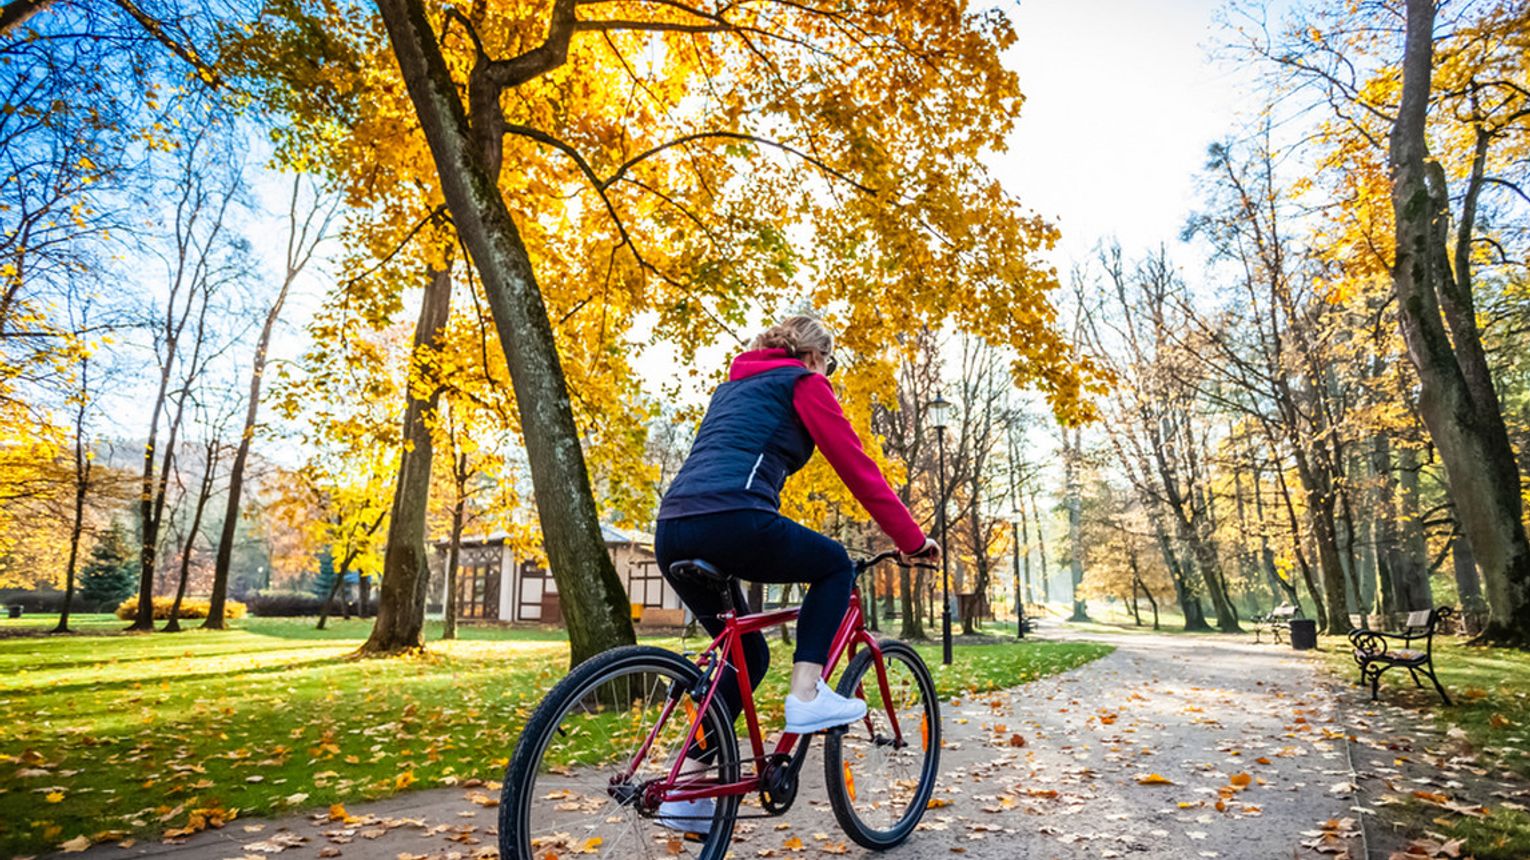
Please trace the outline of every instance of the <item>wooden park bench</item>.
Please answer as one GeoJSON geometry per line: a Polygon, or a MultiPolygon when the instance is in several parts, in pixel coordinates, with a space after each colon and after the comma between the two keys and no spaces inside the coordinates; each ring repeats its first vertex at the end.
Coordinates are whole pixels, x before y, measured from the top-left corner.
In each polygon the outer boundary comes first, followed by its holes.
{"type": "Polygon", "coordinates": [[[1455,612],[1450,606],[1442,606],[1431,610],[1412,611],[1407,615],[1402,633],[1388,633],[1364,629],[1350,630],[1349,638],[1353,648],[1353,657],[1359,668],[1359,685],[1370,684],[1372,700],[1377,698],[1379,678],[1387,670],[1396,667],[1407,668],[1417,687],[1422,688],[1420,673],[1429,677],[1445,704],[1453,704],[1438,679],[1432,661],[1432,639],[1444,620],[1455,612]],[[1424,647],[1421,651],[1411,645],[1421,640],[1424,647]],[[1403,647],[1392,647],[1392,643],[1398,643],[1403,647]]]}
{"type": "Polygon", "coordinates": [[[1266,615],[1255,619],[1255,630],[1256,644],[1260,644],[1262,634],[1269,633],[1272,637],[1272,641],[1276,644],[1280,644],[1282,635],[1288,634],[1291,620],[1296,617],[1299,611],[1299,607],[1289,604],[1282,604],[1266,615]]]}

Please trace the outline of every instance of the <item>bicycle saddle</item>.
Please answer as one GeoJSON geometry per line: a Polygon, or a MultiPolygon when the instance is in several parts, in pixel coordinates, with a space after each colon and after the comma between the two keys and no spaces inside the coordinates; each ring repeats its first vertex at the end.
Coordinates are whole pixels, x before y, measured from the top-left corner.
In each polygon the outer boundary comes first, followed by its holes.
{"type": "Polygon", "coordinates": [[[727,586],[733,578],[702,559],[678,560],[670,566],[669,571],[672,578],[689,581],[712,586],[727,586]]]}
{"type": "Polygon", "coordinates": [[[746,614],[749,610],[749,605],[738,579],[723,572],[715,566],[701,559],[675,561],[669,568],[670,579],[674,582],[693,585],[713,591],[720,596],[724,609],[746,614]]]}

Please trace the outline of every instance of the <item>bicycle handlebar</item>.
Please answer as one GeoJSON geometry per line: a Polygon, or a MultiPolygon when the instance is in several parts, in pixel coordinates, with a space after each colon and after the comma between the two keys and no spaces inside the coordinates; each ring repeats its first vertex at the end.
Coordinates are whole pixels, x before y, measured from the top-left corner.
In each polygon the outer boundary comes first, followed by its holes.
{"type": "Polygon", "coordinates": [[[910,563],[905,563],[899,560],[899,551],[895,549],[885,551],[864,559],[857,560],[854,565],[857,575],[885,561],[893,560],[901,567],[936,569],[934,564],[914,562],[910,563]]]}

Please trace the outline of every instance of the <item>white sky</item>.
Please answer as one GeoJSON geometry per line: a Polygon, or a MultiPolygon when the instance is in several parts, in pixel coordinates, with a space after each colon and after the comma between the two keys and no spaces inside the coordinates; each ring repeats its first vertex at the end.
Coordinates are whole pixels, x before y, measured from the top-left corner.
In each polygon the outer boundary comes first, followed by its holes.
{"type": "Polygon", "coordinates": [[[1177,234],[1195,204],[1192,177],[1203,166],[1207,145],[1231,132],[1241,103],[1248,103],[1249,74],[1211,62],[1207,55],[1224,39],[1214,19],[1224,0],[1025,0],[1011,13],[1019,35],[1005,62],[1019,73],[1026,100],[1008,152],[999,155],[991,165],[1012,194],[1060,227],[1063,239],[1051,260],[1065,278],[1072,263],[1087,260],[1096,241],[1114,236],[1130,254],[1164,243],[1177,244],[1177,234]]]}

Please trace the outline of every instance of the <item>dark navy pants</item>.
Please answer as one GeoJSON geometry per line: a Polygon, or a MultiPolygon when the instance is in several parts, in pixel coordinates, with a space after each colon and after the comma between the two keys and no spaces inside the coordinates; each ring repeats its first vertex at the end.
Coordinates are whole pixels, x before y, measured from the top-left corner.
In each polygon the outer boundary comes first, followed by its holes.
{"type": "MultiPolygon", "coordinates": [[[[854,581],[854,567],[845,549],[838,543],[773,511],[739,510],[660,520],[655,533],[655,551],[660,568],[668,579],[669,566],[679,560],[702,559],[729,575],[755,583],[808,583],[796,629],[795,661],[826,663],[831,642],[847,610],[854,581]]],[[[720,595],[711,590],[669,580],[679,596],[708,632],[717,636],[724,626],[717,616],[725,609],[720,595]]],[[[769,666],[769,650],[763,634],[756,632],[742,637],[752,686],[757,686],[769,666]]],[[[737,717],[742,705],[736,683],[729,672],[718,689],[731,716],[737,717]]]]}

